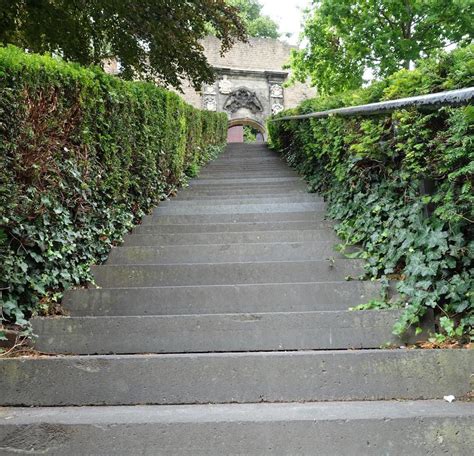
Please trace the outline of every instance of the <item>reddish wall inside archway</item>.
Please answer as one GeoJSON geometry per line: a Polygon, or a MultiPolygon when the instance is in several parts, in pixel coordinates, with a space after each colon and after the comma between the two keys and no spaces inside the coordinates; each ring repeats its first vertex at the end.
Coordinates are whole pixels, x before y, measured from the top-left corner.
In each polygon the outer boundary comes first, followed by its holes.
{"type": "Polygon", "coordinates": [[[243,125],[236,125],[228,128],[227,142],[230,143],[243,143],[244,141],[244,132],[243,125]]]}

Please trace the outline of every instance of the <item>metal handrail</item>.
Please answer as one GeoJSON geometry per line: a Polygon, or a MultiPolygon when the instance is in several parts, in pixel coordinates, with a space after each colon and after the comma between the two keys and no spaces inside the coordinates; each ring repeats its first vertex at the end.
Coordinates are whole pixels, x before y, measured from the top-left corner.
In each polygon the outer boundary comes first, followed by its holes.
{"type": "Polygon", "coordinates": [[[474,100],[474,87],[470,87],[456,90],[442,92],[426,95],[411,97],[356,106],[334,109],[318,112],[314,112],[302,115],[286,116],[269,119],[270,122],[278,121],[328,117],[332,115],[348,116],[361,115],[375,115],[389,113],[401,108],[410,107],[422,107],[434,109],[444,106],[459,106],[468,104],[474,100]]]}

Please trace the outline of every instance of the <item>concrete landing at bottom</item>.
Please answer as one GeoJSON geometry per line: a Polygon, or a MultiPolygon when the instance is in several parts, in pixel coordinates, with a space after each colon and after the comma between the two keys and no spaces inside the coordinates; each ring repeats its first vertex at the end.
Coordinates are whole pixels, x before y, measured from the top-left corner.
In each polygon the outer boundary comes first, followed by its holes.
{"type": "Polygon", "coordinates": [[[140,455],[161,456],[198,455],[297,456],[373,455],[398,456],[404,454],[412,456],[439,455],[468,455],[474,446],[474,406],[469,403],[447,403],[443,401],[413,401],[401,402],[340,402],[326,403],[169,406],[22,408],[0,408],[0,454],[4,456],[21,454],[72,455],[140,455]]]}

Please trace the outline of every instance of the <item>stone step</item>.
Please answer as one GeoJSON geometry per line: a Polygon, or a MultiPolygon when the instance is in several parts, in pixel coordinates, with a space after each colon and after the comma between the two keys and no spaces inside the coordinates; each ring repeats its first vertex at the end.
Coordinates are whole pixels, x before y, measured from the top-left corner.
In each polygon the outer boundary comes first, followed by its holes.
{"type": "Polygon", "coordinates": [[[222,403],[287,402],[362,400],[384,400],[439,399],[449,394],[459,398],[467,395],[472,389],[469,377],[474,368],[474,351],[465,349],[451,350],[356,350],[191,354],[106,355],[19,358],[3,359],[0,363],[0,376],[1,406],[132,405],[149,404],[164,405],[222,403]]]}
{"type": "Polygon", "coordinates": [[[340,281],[348,277],[356,278],[363,273],[362,262],[355,260],[345,260],[338,259],[331,261],[263,262],[241,263],[191,264],[163,265],[114,265],[92,266],[92,272],[97,285],[104,288],[120,288],[164,286],[216,285],[255,284],[274,283],[301,283],[323,281],[340,281]]]}
{"type": "Polygon", "coordinates": [[[244,178],[249,173],[261,174],[259,173],[269,173],[274,172],[284,174],[288,176],[296,176],[297,172],[282,162],[275,162],[271,163],[267,162],[255,162],[251,163],[246,160],[239,161],[218,163],[217,161],[211,166],[201,167],[199,177],[203,174],[236,174],[241,173],[244,178]]]}
{"type": "Polygon", "coordinates": [[[66,291],[62,306],[73,316],[106,315],[116,316],[139,315],[174,315],[197,314],[284,312],[294,312],[340,310],[346,310],[350,307],[365,303],[373,299],[380,299],[381,286],[377,282],[361,281],[343,281],[341,282],[320,282],[289,284],[285,283],[277,284],[221,285],[217,286],[211,285],[184,286],[172,287],[168,286],[143,288],[80,289],[66,291]]]}
{"type": "Polygon", "coordinates": [[[205,191],[201,192],[191,191],[182,191],[177,194],[178,195],[174,197],[169,201],[179,201],[202,200],[206,199],[211,200],[219,199],[220,200],[230,200],[238,198],[250,198],[254,199],[277,198],[284,198],[294,196],[298,196],[313,195],[314,200],[318,200],[318,197],[303,190],[298,189],[294,190],[289,190],[283,193],[279,188],[271,191],[267,191],[263,190],[259,192],[255,190],[245,190],[217,191],[205,191]]]}
{"type": "Polygon", "coordinates": [[[278,243],[298,243],[312,241],[329,241],[335,243],[337,242],[337,237],[333,231],[320,229],[320,230],[263,231],[237,232],[201,233],[156,234],[132,234],[126,237],[124,241],[124,246],[152,246],[175,245],[231,244],[278,243]]]}
{"type": "Polygon", "coordinates": [[[297,176],[297,174],[293,172],[277,171],[272,171],[264,172],[266,171],[252,172],[241,172],[237,171],[232,173],[228,173],[204,172],[200,173],[199,178],[203,180],[221,180],[225,179],[227,181],[239,181],[242,179],[254,179],[269,178],[273,179],[280,178],[292,178],[297,176]]]}
{"type": "Polygon", "coordinates": [[[120,247],[112,249],[106,264],[168,264],[191,263],[222,263],[237,262],[272,261],[323,260],[328,257],[339,258],[344,258],[344,255],[334,250],[334,241],[316,241],[312,242],[266,243],[215,244],[185,245],[167,245],[158,247],[152,246],[120,247]]]}
{"type": "Polygon", "coordinates": [[[242,205],[265,204],[302,203],[311,202],[309,203],[319,202],[323,202],[323,199],[311,194],[301,194],[296,196],[262,197],[251,197],[245,198],[241,197],[227,198],[221,198],[217,197],[205,199],[197,198],[189,200],[184,200],[174,199],[160,202],[160,207],[184,207],[189,206],[193,207],[197,206],[216,205],[242,205]]]}
{"type": "Polygon", "coordinates": [[[265,213],[231,214],[206,214],[184,215],[174,215],[144,216],[142,223],[144,225],[154,225],[185,224],[212,224],[225,223],[229,224],[240,223],[253,223],[258,222],[262,223],[275,222],[300,221],[311,221],[320,222],[325,220],[325,213],[319,212],[293,212],[265,213]]]}
{"type": "Polygon", "coordinates": [[[136,226],[133,230],[133,234],[169,234],[192,233],[215,233],[234,232],[232,233],[257,231],[264,232],[272,231],[315,230],[320,230],[324,229],[329,230],[333,230],[333,223],[328,221],[291,221],[287,222],[253,222],[231,223],[213,223],[165,225],[163,224],[159,225],[145,224],[136,226]]]}
{"type": "Polygon", "coordinates": [[[276,169],[288,171],[292,171],[284,161],[269,157],[263,159],[229,159],[217,160],[208,164],[200,169],[209,171],[224,170],[228,170],[230,169],[238,171],[240,170],[244,171],[249,169],[256,170],[276,169]]]}
{"type": "Polygon", "coordinates": [[[211,215],[216,214],[234,214],[232,215],[251,213],[258,213],[262,214],[267,213],[292,212],[325,212],[326,207],[325,203],[319,202],[305,202],[303,203],[278,203],[266,204],[262,203],[256,204],[251,204],[211,205],[180,206],[174,205],[165,207],[161,205],[154,209],[153,214],[156,215],[202,215],[207,214],[211,215]]]}
{"type": "MultiPolygon", "coordinates": [[[[277,186],[253,187],[248,187],[243,185],[230,187],[224,186],[220,186],[216,187],[212,186],[192,187],[188,187],[177,193],[177,197],[203,196],[220,197],[228,197],[232,198],[241,197],[251,197],[264,196],[274,197],[274,195],[279,196],[286,196],[308,194],[308,189],[304,184],[296,186],[293,183],[292,185],[283,187],[277,186]]],[[[316,196],[316,194],[310,193],[316,196]]]]}
{"type": "Polygon", "coordinates": [[[251,164],[256,163],[260,164],[275,163],[283,163],[287,166],[281,157],[276,154],[269,154],[265,156],[256,156],[254,155],[246,157],[238,157],[230,155],[223,155],[219,157],[219,159],[211,162],[206,165],[205,168],[212,168],[218,166],[225,166],[226,164],[239,163],[251,164]]]}
{"type": "Polygon", "coordinates": [[[199,178],[222,178],[227,177],[231,179],[234,178],[263,177],[288,177],[297,176],[297,173],[291,170],[286,166],[281,165],[277,166],[274,165],[270,166],[247,166],[240,164],[241,165],[225,166],[218,168],[205,168],[200,171],[199,178]]]}
{"type": "Polygon", "coordinates": [[[249,172],[253,172],[257,173],[262,172],[272,172],[270,171],[284,172],[289,174],[293,172],[293,176],[295,174],[288,166],[281,162],[254,162],[250,163],[247,161],[235,161],[231,162],[220,163],[217,162],[212,165],[202,168],[200,173],[236,173],[240,172],[244,175],[249,172]]]}
{"type": "Polygon", "coordinates": [[[426,337],[428,333],[415,337],[411,333],[400,339],[392,334],[393,327],[403,312],[398,310],[382,311],[367,311],[292,312],[270,313],[250,313],[168,316],[77,317],[33,318],[33,331],[38,337],[35,343],[35,349],[44,353],[69,354],[106,354],[231,352],[343,349],[378,348],[385,344],[399,345],[426,337]]]}
{"type": "Polygon", "coordinates": [[[300,177],[256,177],[252,178],[248,177],[240,178],[228,179],[224,178],[214,179],[205,179],[200,177],[199,179],[196,179],[189,183],[191,187],[205,186],[224,185],[228,187],[245,185],[250,184],[264,185],[269,183],[273,184],[280,183],[286,183],[290,182],[302,184],[305,181],[300,177]]]}
{"type": "Polygon", "coordinates": [[[234,180],[221,183],[217,183],[210,180],[208,185],[203,184],[201,179],[194,179],[189,182],[185,190],[188,191],[192,190],[197,191],[220,190],[240,190],[279,189],[283,190],[294,189],[307,189],[308,186],[302,178],[291,178],[284,181],[281,179],[277,179],[273,180],[269,179],[262,180],[254,179],[249,182],[249,179],[243,179],[244,183],[235,182],[234,180]]]}
{"type": "Polygon", "coordinates": [[[300,403],[159,406],[127,406],[27,408],[9,408],[0,413],[0,452],[6,456],[36,452],[53,456],[76,455],[99,456],[109,455],[174,456],[194,455],[221,456],[286,456],[344,455],[385,456],[470,455],[474,446],[474,407],[468,403],[431,400],[425,401],[322,402],[300,403]]]}

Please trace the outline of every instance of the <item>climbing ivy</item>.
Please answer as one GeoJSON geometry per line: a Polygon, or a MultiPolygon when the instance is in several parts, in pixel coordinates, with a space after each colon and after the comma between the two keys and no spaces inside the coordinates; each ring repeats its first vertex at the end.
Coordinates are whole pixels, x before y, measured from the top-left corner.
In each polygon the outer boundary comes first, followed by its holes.
{"type": "Polygon", "coordinates": [[[112,245],[120,243],[124,234],[146,213],[185,179],[187,171],[191,174],[220,151],[226,139],[227,122],[226,115],[200,111],[188,105],[177,95],[148,83],[126,82],[95,68],[86,69],[54,58],[24,53],[13,46],[0,49],[0,285],[2,321],[25,326],[31,314],[56,312],[64,289],[81,284],[91,279],[90,264],[104,262],[112,245]]]}
{"type": "MultiPolygon", "coordinates": [[[[332,116],[328,118],[269,122],[271,145],[280,151],[289,162],[305,175],[312,189],[324,195],[328,202],[329,215],[338,221],[337,230],[345,245],[362,245],[360,256],[366,259],[368,277],[379,278],[386,284],[392,279],[396,280],[406,310],[394,329],[395,334],[401,334],[411,325],[417,326],[427,309],[434,308],[437,318],[437,341],[441,342],[447,338],[473,338],[474,308],[473,228],[474,106],[455,108],[443,108],[433,112],[422,112],[416,109],[403,109],[390,114],[367,117],[344,117],[332,116]]],[[[470,86],[474,84],[474,45],[418,63],[416,71],[403,70],[367,88],[331,97],[319,97],[305,102],[295,110],[286,111],[283,115],[316,111],[470,86]]]]}

